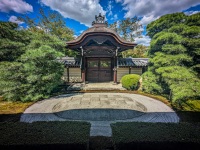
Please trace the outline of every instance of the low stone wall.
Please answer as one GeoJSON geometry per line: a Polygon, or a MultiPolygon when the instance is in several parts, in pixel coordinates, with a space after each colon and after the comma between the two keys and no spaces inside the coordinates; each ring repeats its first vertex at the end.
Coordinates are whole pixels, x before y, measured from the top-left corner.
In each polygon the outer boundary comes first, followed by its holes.
{"type": "Polygon", "coordinates": [[[64,71],[64,73],[62,79],[67,82],[81,82],[82,81],[81,74],[81,69],[79,68],[67,68],[69,69],[65,68],[64,71]]]}
{"type": "Polygon", "coordinates": [[[120,82],[121,79],[124,75],[129,74],[129,68],[117,68],[117,82],[120,82]]]}
{"type": "Polygon", "coordinates": [[[117,82],[120,82],[121,78],[125,75],[130,74],[135,74],[142,75],[142,67],[138,68],[131,68],[127,67],[125,68],[118,68],[117,71],[117,82]]]}

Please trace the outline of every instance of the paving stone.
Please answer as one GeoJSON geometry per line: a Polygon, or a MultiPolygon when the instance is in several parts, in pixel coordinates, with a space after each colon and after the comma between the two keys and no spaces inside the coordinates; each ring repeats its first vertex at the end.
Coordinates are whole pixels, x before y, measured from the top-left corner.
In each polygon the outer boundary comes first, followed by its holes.
{"type": "Polygon", "coordinates": [[[118,101],[124,101],[124,98],[122,97],[116,97],[115,100],[118,101]]]}
{"type": "Polygon", "coordinates": [[[91,98],[91,95],[84,94],[83,97],[86,98],[91,98]]]}
{"type": "Polygon", "coordinates": [[[109,99],[107,98],[101,98],[100,96],[100,101],[107,101],[109,99]]]}
{"type": "Polygon", "coordinates": [[[77,99],[73,99],[70,101],[68,102],[71,104],[80,104],[81,103],[81,99],[79,98],[77,99]]]}
{"type": "Polygon", "coordinates": [[[81,103],[83,105],[84,105],[87,104],[85,105],[90,104],[90,98],[82,98],[81,103]]]}
{"type": "Polygon", "coordinates": [[[101,104],[106,105],[112,107],[110,105],[110,101],[108,100],[105,100],[101,101],[101,104]]]}
{"type": "Polygon", "coordinates": [[[100,98],[108,98],[108,96],[106,95],[100,95],[100,98]]]}
{"type": "Polygon", "coordinates": [[[101,95],[94,94],[89,96],[91,96],[91,98],[99,98],[100,96],[101,95]]]}
{"type": "Polygon", "coordinates": [[[119,95],[113,95],[114,98],[121,98],[123,96],[119,95]]]}
{"type": "Polygon", "coordinates": [[[73,96],[71,100],[74,100],[72,101],[77,100],[81,100],[82,98],[82,96],[77,97],[79,96],[75,96],[74,98],[73,96]]]}
{"type": "Polygon", "coordinates": [[[122,105],[126,105],[126,104],[125,100],[118,100],[117,103],[119,106],[122,105]]]}

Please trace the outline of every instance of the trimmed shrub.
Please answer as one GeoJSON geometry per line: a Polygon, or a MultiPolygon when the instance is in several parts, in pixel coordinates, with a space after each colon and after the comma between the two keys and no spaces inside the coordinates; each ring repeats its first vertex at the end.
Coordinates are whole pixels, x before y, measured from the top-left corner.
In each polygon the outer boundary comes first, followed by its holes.
{"type": "Polygon", "coordinates": [[[130,74],[123,76],[121,80],[122,86],[128,90],[137,90],[138,88],[139,83],[140,75],[134,74],[130,74]]]}
{"type": "Polygon", "coordinates": [[[199,135],[200,128],[200,124],[198,123],[195,124],[191,123],[149,123],[139,122],[141,123],[135,122],[129,122],[127,123],[117,123],[111,124],[113,139],[115,149],[136,149],[141,150],[145,149],[149,150],[153,149],[154,150],[158,150],[163,149],[161,150],[179,149],[183,150],[198,149],[200,145],[200,133],[199,135]]]}
{"type": "Polygon", "coordinates": [[[69,121],[65,122],[36,122],[32,123],[12,122],[1,122],[0,125],[0,149],[49,149],[88,149],[89,139],[90,127],[90,123],[84,122],[72,122],[69,121]]]}

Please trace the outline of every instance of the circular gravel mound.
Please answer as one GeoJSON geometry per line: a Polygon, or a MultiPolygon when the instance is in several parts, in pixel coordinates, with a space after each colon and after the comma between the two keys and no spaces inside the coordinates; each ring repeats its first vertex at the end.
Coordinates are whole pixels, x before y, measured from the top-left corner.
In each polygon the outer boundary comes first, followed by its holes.
{"type": "Polygon", "coordinates": [[[55,105],[52,110],[55,115],[61,118],[66,119],[78,120],[103,121],[107,121],[122,120],[131,119],[142,115],[147,111],[146,107],[142,104],[129,97],[118,95],[111,96],[103,95],[96,96],[90,95],[76,95],[78,96],[74,96],[70,99],[64,99],[55,105]]]}

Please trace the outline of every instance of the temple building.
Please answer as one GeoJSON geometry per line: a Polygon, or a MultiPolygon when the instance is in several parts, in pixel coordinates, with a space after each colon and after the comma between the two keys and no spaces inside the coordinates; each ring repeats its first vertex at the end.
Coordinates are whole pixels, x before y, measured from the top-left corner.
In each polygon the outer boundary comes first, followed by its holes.
{"type": "Polygon", "coordinates": [[[66,69],[64,75],[65,80],[68,82],[108,82],[112,81],[115,83],[120,82],[121,77],[126,74],[142,74],[144,70],[146,70],[148,59],[142,58],[121,58],[117,55],[122,52],[129,49],[133,49],[137,44],[127,41],[122,38],[113,30],[109,28],[107,23],[105,20],[105,16],[100,15],[95,17],[95,21],[92,22],[92,27],[83,32],[81,35],[74,40],[66,42],[66,47],[72,50],[79,52],[80,56],[79,58],[67,57],[63,57],[60,61],[65,64],[66,69]]]}

